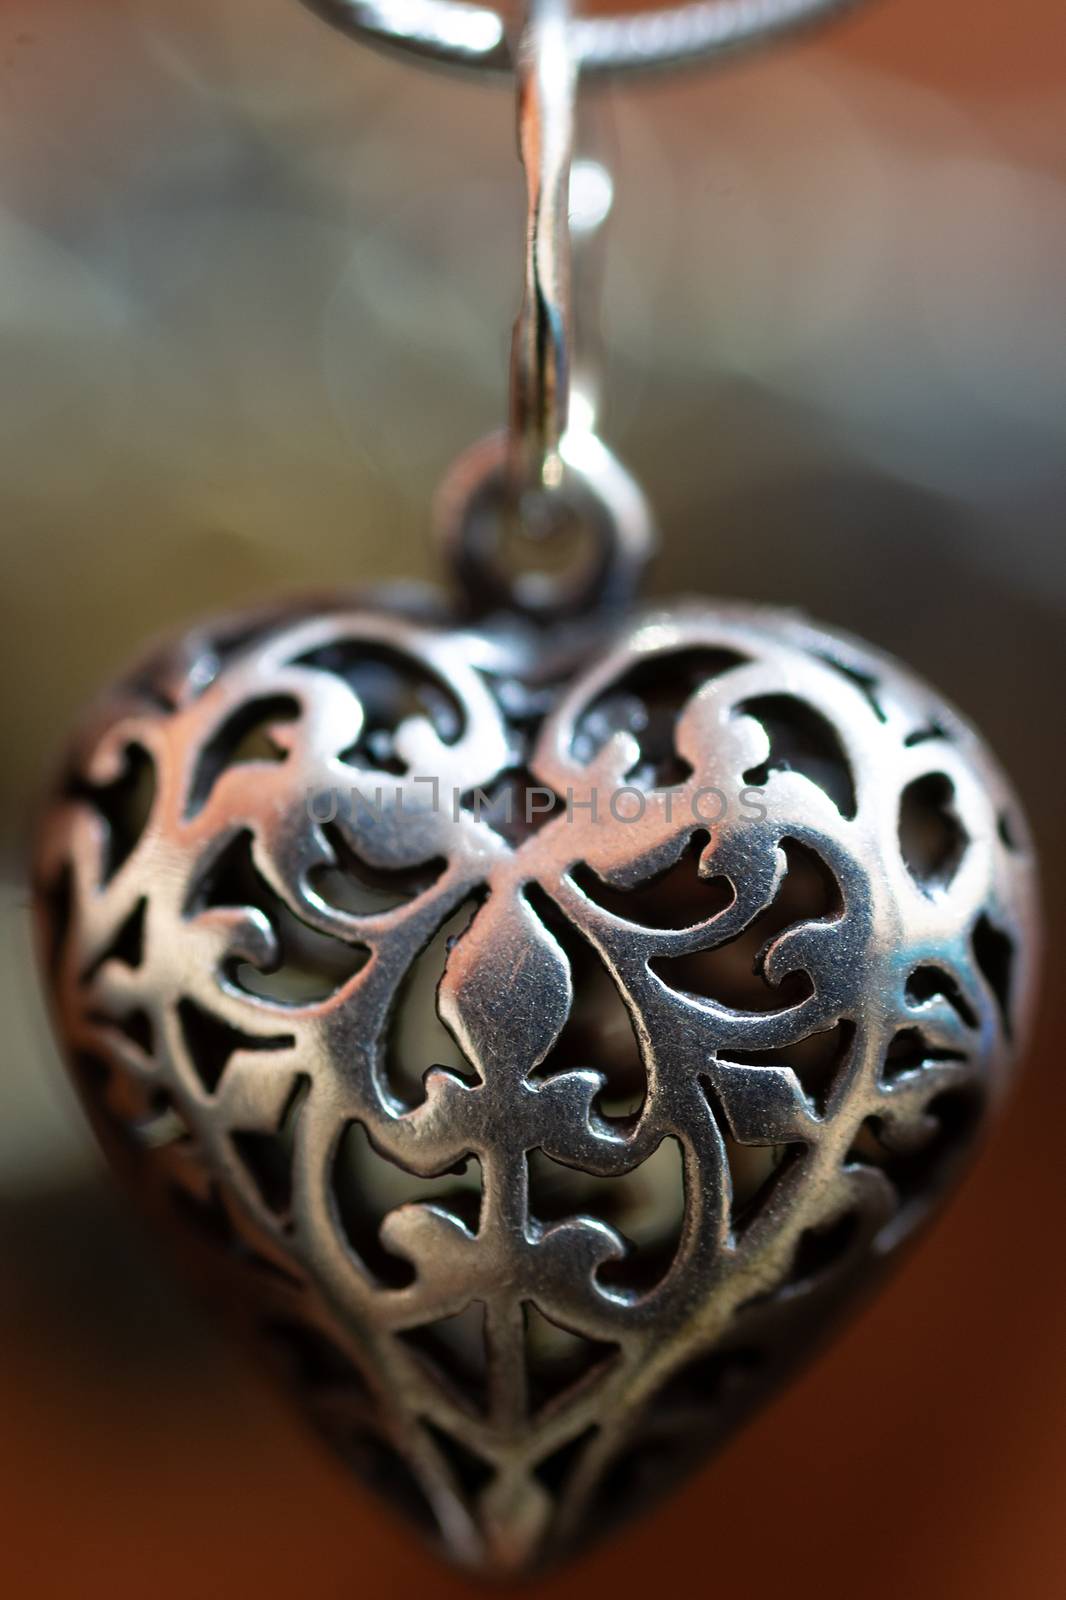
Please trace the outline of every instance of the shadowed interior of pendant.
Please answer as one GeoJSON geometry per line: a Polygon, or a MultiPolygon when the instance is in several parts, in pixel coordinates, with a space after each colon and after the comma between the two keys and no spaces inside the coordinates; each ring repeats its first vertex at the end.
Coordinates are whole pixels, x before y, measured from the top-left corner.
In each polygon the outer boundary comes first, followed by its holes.
{"type": "Polygon", "coordinates": [[[116,778],[104,784],[91,783],[79,775],[68,778],[67,791],[71,798],[88,803],[103,821],[106,832],[103,868],[103,882],[108,883],[132,854],[141,838],[150,817],[157,789],[155,766],[149,753],[140,744],[130,743],[122,753],[122,769],[116,778]]]}
{"type": "Polygon", "coordinates": [[[803,922],[828,920],[840,916],[844,905],[837,880],[816,852],[792,839],[781,840],[787,869],[774,900],[735,937],[708,949],[686,955],[655,957],[649,965],[670,987],[713,1000],[734,1010],[745,1012],[770,1012],[797,1005],[814,991],[810,975],[800,970],[788,974],[775,986],[766,979],[764,964],[768,945],[787,928],[803,922]]]}
{"type": "Polygon", "coordinates": [[[208,1094],[216,1091],[229,1060],[238,1051],[271,1051],[290,1047],[294,1042],[294,1035],[273,1033],[267,1036],[252,1033],[229,1022],[207,1007],[186,995],[176,1003],[176,1013],[183,1045],[190,1064],[208,1094]]]}
{"type": "Polygon", "coordinates": [[[468,1233],[477,1234],[481,1211],[481,1179],[479,1163],[470,1155],[438,1177],[421,1179],[380,1152],[361,1123],[353,1121],[344,1129],[333,1164],[331,1185],[343,1233],[368,1274],[385,1288],[402,1288],[414,1282],[416,1273],[413,1263],[389,1251],[380,1238],[381,1225],[388,1213],[406,1204],[424,1202],[449,1213],[468,1233]]]}
{"type": "Polygon", "coordinates": [[[422,1103],[425,1097],[424,1078],[434,1068],[442,1068],[472,1084],[480,1081],[476,1071],[440,1017],[436,997],[451,949],[467,930],[481,902],[479,897],[466,902],[447,919],[412,961],[397,990],[385,1033],[383,1061],[386,1088],[402,1108],[409,1109],[422,1103]]]}
{"type": "Polygon", "coordinates": [[[144,930],[148,904],[147,897],[140,897],[122,921],[105,947],[86,967],[82,975],[82,982],[90,983],[107,963],[113,961],[135,970],[142,964],[144,949],[144,930]]]}
{"type": "Polygon", "coordinates": [[[806,701],[792,695],[776,694],[757,697],[744,702],[738,709],[757,719],[769,740],[769,752],[765,760],[742,774],[746,785],[764,787],[773,773],[795,772],[807,778],[825,793],[845,818],[854,818],[857,804],[854,778],[838,734],[830,721],[806,701]]]}
{"type": "Polygon", "coordinates": [[[969,840],[955,810],[953,784],[944,774],[933,772],[914,780],[904,788],[900,801],[899,828],[900,849],[906,866],[919,887],[930,894],[947,889],[960,865],[969,840]]]}
{"type": "Polygon", "coordinates": [[[415,716],[425,717],[443,743],[454,743],[463,729],[463,714],[454,692],[426,665],[398,648],[356,640],[342,640],[320,647],[300,658],[297,665],[329,672],[343,679],[359,700],[363,713],[363,724],[357,740],[342,753],[342,759],[354,767],[400,775],[408,770],[395,745],[395,734],[404,721],[415,716]]]}
{"type": "Polygon", "coordinates": [[[485,786],[465,792],[460,799],[464,810],[489,826],[515,848],[519,847],[565,810],[564,802],[559,796],[540,782],[526,766],[515,766],[507,769],[485,786]]]}
{"type": "Polygon", "coordinates": [[[1015,959],[1015,943],[1004,929],[998,926],[986,912],[981,914],[974,926],[971,941],[975,961],[994,998],[1005,1037],[1011,1039],[1013,1032],[1012,1008],[1015,959]]]}
{"type": "Polygon", "coordinates": [[[734,1241],[739,1240],[773,1196],[779,1182],[791,1163],[803,1157],[803,1146],[766,1140],[760,1143],[742,1143],[732,1133],[729,1119],[718,1091],[704,1078],[701,1084],[721,1136],[728,1170],[729,1186],[730,1228],[734,1241]]]}
{"type": "Polygon", "coordinates": [[[691,774],[691,766],[675,751],[677,719],[691,698],[706,684],[744,661],[744,657],[734,650],[697,646],[647,657],[628,669],[584,710],[575,727],[571,749],[576,759],[585,764],[591,762],[615,732],[628,731],[640,746],[640,756],[626,773],[624,782],[646,788],[671,786],[685,781],[691,774]]]}
{"type": "Polygon", "coordinates": [[[557,1162],[540,1149],[529,1152],[528,1160],[530,1216],[542,1227],[571,1217],[587,1215],[610,1225],[621,1235],[627,1251],[621,1259],[607,1262],[598,1269],[597,1281],[606,1288],[629,1297],[649,1291],[665,1276],[675,1255],[684,1218],[685,1202],[681,1149],[676,1138],[664,1138],[647,1159],[622,1176],[601,1177],[557,1162]]]}
{"type": "Polygon", "coordinates": [[[287,752],[276,731],[285,724],[293,723],[300,714],[299,703],[291,696],[264,696],[247,702],[229,715],[215,734],[201,749],[190,785],[185,814],[192,818],[202,809],[215,785],[224,771],[243,764],[281,763],[287,752]]]}
{"type": "Polygon", "coordinates": [[[296,1006],[313,1004],[326,999],[364,967],[370,955],[365,947],[323,934],[296,917],[267,883],[255,865],[251,832],[244,830],[236,834],[213,859],[190,895],[189,913],[194,915],[215,907],[255,907],[267,917],[277,945],[274,961],[258,966],[237,957],[228,964],[226,977],[241,991],[278,1004],[296,1006]]]}
{"type": "MultiPolygon", "coordinates": [[[[438,856],[414,867],[395,869],[377,867],[359,855],[349,842],[342,827],[333,821],[321,824],[321,832],[332,853],[332,862],[314,867],[310,875],[310,888],[329,906],[351,915],[363,916],[379,914],[403,905],[431,888],[445,870],[446,862],[438,856]]],[[[359,803],[357,798],[349,803],[356,808],[359,803]]]]}
{"type": "Polygon", "coordinates": [[[926,1112],[928,1124],[922,1139],[901,1138],[886,1119],[874,1115],[864,1120],[847,1155],[845,1163],[871,1166],[883,1172],[895,1190],[903,1208],[920,1199],[924,1200],[945,1186],[970,1146],[984,1107],[984,1094],[978,1085],[970,1081],[930,1097],[926,1112]]]}
{"type": "Polygon", "coordinates": [[[700,857],[712,840],[708,830],[696,830],[683,844],[677,859],[672,865],[629,888],[614,887],[586,864],[580,863],[570,873],[573,882],[594,902],[624,921],[645,927],[682,929],[700,924],[726,909],[736,897],[732,884],[724,876],[702,875],[699,870],[700,857]]]}
{"type": "Polygon", "coordinates": [[[819,1114],[825,1114],[829,1096],[837,1081],[839,1073],[849,1060],[856,1031],[854,1021],[844,1018],[826,1028],[816,1030],[788,1044],[775,1047],[746,1049],[730,1046],[719,1052],[719,1060],[749,1066],[759,1065],[783,1067],[793,1071],[809,1101],[819,1114]]]}
{"type": "Polygon", "coordinates": [[[600,1073],[606,1081],[595,1101],[595,1110],[607,1121],[630,1127],[639,1113],[646,1094],[646,1076],[632,1020],[616,984],[594,948],[563,918],[549,897],[532,885],[526,890],[529,902],[563,951],[570,969],[572,999],[567,1019],[552,1048],[529,1078],[532,1083],[541,1083],[567,1071],[583,1067],[600,1073]]]}
{"type": "Polygon", "coordinates": [[[272,1128],[238,1129],[231,1135],[235,1151],[255,1185],[260,1199],[267,1209],[282,1217],[289,1216],[292,1197],[294,1152],[298,1123],[311,1086],[310,1079],[306,1074],[298,1074],[295,1078],[276,1125],[272,1128]]]}

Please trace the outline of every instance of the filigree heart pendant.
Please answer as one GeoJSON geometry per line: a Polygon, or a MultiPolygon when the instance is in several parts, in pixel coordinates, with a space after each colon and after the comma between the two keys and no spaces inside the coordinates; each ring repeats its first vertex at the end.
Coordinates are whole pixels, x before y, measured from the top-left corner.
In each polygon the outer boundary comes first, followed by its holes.
{"type": "Polygon", "coordinates": [[[1035,958],[1035,881],[1024,821],[1004,779],[968,723],[889,659],[783,611],[691,601],[641,610],[628,603],[651,535],[640,491],[589,430],[567,429],[566,189],[577,68],[609,64],[607,22],[575,28],[557,6],[535,5],[514,51],[530,202],[525,304],[515,334],[510,432],[464,457],[441,493],[437,521],[461,588],[458,602],[346,600],[232,617],[158,651],[99,703],[75,741],[41,832],[36,862],[43,960],[68,1061],[104,1144],[152,1210],[171,1219],[342,1456],[458,1562],[499,1574],[538,1568],[639,1509],[728,1435],[925,1220],[1002,1091],[1028,1025],[1035,958]],[[552,576],[509,568],[507,531],[558,544],[578,523],[585,537],[580,568],[552,576]]]}

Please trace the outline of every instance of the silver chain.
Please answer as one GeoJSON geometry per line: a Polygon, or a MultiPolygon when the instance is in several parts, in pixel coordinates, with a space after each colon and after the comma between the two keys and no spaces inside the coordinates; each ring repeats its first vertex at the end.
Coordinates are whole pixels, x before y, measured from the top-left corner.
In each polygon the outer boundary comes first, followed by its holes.
{"type": "MultiPolygon", "coordinates": [[[[856,0],[694,0],[688,4],[626,15],[573,19],[570,25],[571,49],[580,72],[599,74],[633,72],[710,58],[757,42],[848,8],[856,0]]],[[[304,0],[305,4],[342,31],[370,42],[420,56],[430,62],[505,74],[515,63],[506,15],[495,8],[464,3],[460,0],[304,0]]]]}

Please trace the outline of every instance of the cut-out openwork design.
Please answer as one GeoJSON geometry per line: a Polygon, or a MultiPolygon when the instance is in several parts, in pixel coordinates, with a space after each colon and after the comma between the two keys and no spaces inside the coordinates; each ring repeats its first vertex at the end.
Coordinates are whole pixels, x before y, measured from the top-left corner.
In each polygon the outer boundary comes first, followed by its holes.
{"type": "Polygon", "coordinates": [[[443,626],[378,610],[276,616],[191,638],[113,693],[90,723],[44,826],[38,860],[43,950],[69,1058],[104,1138],[145,1190],[189,1222],[337,1449],[464,1563],[505,1572],[540,1564],[634,1507],[727,1432],[784,1372],[852,1285],[889,1256],[926,1213],[1024,1040],[1034,958],[1032,866],[1016,803],[970,728],[897,666],[783,613],[691,606],[647,613],[593,638],[443,626]]]}

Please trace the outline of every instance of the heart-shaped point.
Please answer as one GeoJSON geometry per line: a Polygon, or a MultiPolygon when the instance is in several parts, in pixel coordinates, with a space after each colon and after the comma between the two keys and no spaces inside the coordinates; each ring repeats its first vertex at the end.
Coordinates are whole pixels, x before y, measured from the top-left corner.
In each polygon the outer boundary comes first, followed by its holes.
{"type": "Polygon", "coordinates": [[[643,615],[554,650],[551,634],[502,625],[493,636],[374,609],[273,615],[194,635],[104,699],[75,747],[42,830],[37,861],[42,953],[65,1051],[101,1137],[146,1198],[201,1236],[200,1259],[281,1362],[337,1449],[462,1563],[502,1573],[541,1566],[635,1509],[726,1435],[787,1371],[857,1286],[882,1268],[930,1211],[1002,1088],[1027,1031],[1036,954],[1034,867],[1017,803],[974,732],[930,691],[886,659],[782,612],[688,604],[643,615]]]}

